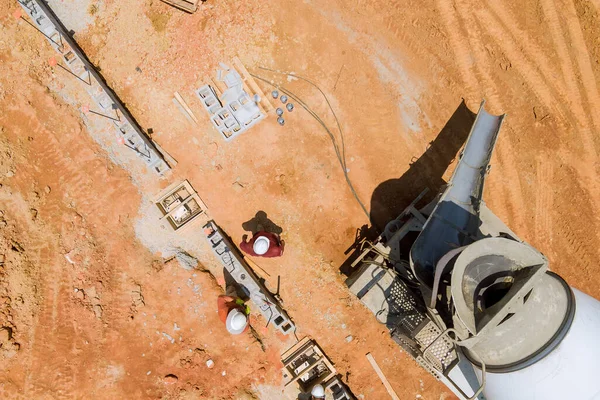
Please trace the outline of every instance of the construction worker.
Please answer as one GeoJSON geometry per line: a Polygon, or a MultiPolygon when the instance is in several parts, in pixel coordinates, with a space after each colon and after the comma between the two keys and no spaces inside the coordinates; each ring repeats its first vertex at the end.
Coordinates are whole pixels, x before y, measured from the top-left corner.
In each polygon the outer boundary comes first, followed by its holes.
{"type": "Polygon", "coordinates": [[[325,399],[325,390],[323,386],[319,384],[317,384],[312,388],[311,393],[311,399],[314,400],[321,399],[325,399]]]}
{"type": "Polygon", "coordinates": [[[249,308],[242,299],[228,295],[220,295],[217,300],[218,314],[220,319],[226,326],[227,331],[231,334],[236,335],[246,332],[249,328],[248,320],[249,312],[249,308]]]}
{"type": "Polygon", "coordinates": [[[252,238],[248,241],[246,241],[247,235],[243,236],[242,241],[239,246],[244,252],[252,256],[265,257],[271,258],[275,257],[279,257],[283,254],[285,242],[279,238],[279,235],[261,230],[254,234],[252,238]]]}

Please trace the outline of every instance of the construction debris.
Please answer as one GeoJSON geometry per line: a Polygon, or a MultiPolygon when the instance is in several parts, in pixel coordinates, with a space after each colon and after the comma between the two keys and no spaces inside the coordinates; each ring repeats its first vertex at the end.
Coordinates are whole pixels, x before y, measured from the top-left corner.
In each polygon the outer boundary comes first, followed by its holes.
{"type": "Polygon", "coordinates": [[[188,13],[193,13],[197,11],[199,0],[160,0],[163,2],[172,6],[188,13]]]}
{"type": "Polygon", "coordinates": [[[174,384],[178,381],[178,377],[176,375],[172,374],[168,374],[163,378],[164,383],[169,385],[174,384]]]}

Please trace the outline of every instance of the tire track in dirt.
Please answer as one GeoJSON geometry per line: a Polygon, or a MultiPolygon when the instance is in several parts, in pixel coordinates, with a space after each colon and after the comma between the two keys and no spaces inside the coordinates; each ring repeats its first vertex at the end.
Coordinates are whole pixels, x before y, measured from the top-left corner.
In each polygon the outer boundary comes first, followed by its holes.
{"type": "MultiPolygon", "coordinates": [[[[553,182],[554,174],[551,165],[540,158],[537,182],[539,196],[536,200],[535,221],[534,233],[538,243],[551,239],[561,242],[566,242],[566,246],[557,246],[561,248],[566,248],[570,258],[574,259],[584,270],[588,270],[596,257],[592,239],[581,239],[582,234],[574,229],[572,220],[567,217],[561,218],[555,223],[551,217],[551,213],[554,202],[551,187],[557,183],[553,182]]],[[[490,69],[486,67],[486,57],[478,38],[471,32],[467,34],[469,44],[460,39],[454,29],[459,26],[453,18],[457,18],[456,9],[467,11],[462,16],[465,26],[476,27],[480,24],[469,17],[470,9],[466,3],[457,2],[457,8],[442,1],[440,5],[457,58],[457,62],[461,64],[462,74],[465,85],[471,93],[475,93],[476,81],[476,76],[496,94],[498,93],[490,69]],[[477,61],[475,69],[469,63],[470,55],[466,49],[472,48],[477,61]]],[[[504,181],[510,188],[512,182],[520,182],[520,176],[514,168],[515,162],[512,156],[513,150],[510,140],[500,140],[498,147],[498,154],[503,169],[509,172],[504,181]]],[[[525,211],[529,210],[524,203],[523,198],[519,189],[520,185],[516,185],[515,189],[508,189],[511,197],[507,208],[525,211]]],[[[497,95],[492,98],[496,105],[502,106],[502,102],[497,95]]],[[[527,224],[521,224],[520,232],[527,229],[527,224]]],[[[518,219],[520,214],[513,214],[514,219],[518,219]]],[[[513,133],[511,128],[505,125],[509,132],[513,133]]],[[[482,21],[480,25],[484,25],[489,21],[482,21]]],[[[521,69],[521,64],[513,67],[521,69]]]]}
{"type": "Polygon", "coordinates": [[[598,281],[597,276],[597,260],[600,252],[597,246],[597,235],[595,235],[597,224],[591,217],[593,205],[586,189],[576,178],[578,173],[577,168],[573,167],[564,167],[555,171],[556,187],[558,191],[557,198],[564,199],[562,206],[564,210],[553,223],[554,235],[554,241],[557,247],[561,249],[561,254],[556,261],[556,270],[568,280],[572,279],[578,282],[577,287],[593,295],[597,292],[597,285],[593,284],[598,281]]]}
{"type": "Polygon", "coordinates": [[[559,99],[563,97],[560,93],[556,93],[551,89],[545,80],[522,54],[522,53],[516,46],[510,35],[501,29],[495,21],[495,18],[487,10],[482,9],[475,11],[479,17],[471,22],[478,24],[480,31],[486,31],[492,37],[496,39],[495,43],[506,55],[511,60],[516,64],[511,68],[527,83],[526,87],[533,92],[538,101],[561,117],[556,121],[561,127],[565,127],[564,121],[569,121],[569,116],[561,106],[559,99]]]}
{"type": "Polygon", "coordinates": [[[568,244],[568,251],[571,255],[571,257],[565,257],[570,259],[571,262],[582,266],[581,270],[582,270],[589,274],[591,265],[596,265],[597,255],[591,253],[588,249],[588,247],[593,247],[589,240],[584,238],[580,233],[576,232],[572,229],[572,224],[565,218],[560,218],[558,225],[558,230],[561,234],[561,236],[568,244]]]}
{"type": "Polygon", "coordinates": [[[590,125],[592,122],[585,111],[583,100],[580,90],[576,81],[577,75],[568,50],[563,32],[555,5],[553,0],[541,0],[542,9],[547,20],[547,23],[560,61],[562,73],[569,95],[565,99],[572,98],[575,100],[571,111],[576,114],[576,128],[580,130],[584,144],[584,151],[589,152],[593,151],[592,156],[596,155],[593,136],[590,125]]]}
{"type": "MultiPolygon", "coordinates": [[[[553,234],[552,217],[551,213],[553,210],[553,192],[551,189],[553,182],[553,165],[539,156],[536,161],[536,192],[534,221],[535,227],[535,242],[540,246],[545,246],[547,253],[552,253],[552,248],[553,234]]],[[[545,255],[550,256],[550,254],[545,255]]]]}
{"type": "MultiPolygon", "coordinates": [[[[77,136],[88,134],[78,125],[72,129],[67,136],[57,137],[55,130],[57,122],[52,120],[48,115],[32,110],[26,111],[14,108],[9,110],[14,112],[15,118],[27,119],[33,131],[42,133],[36,136],[34,143],[37,156],[36,163],[52,170],[48,175],[56,176],[59,183],[59,190],[63,186],[71,187],[71,193],[77,193],[72,197],[78,201],[77,208],[84,210],[89,213],[104,215],[103,209],[94,190],[89,190],[95,185],[102,185],[103,190],[100,192],[103,199],[119,200],[119,178],[111,176],[105,167],[103,160],[98,160],[98,154],[91,150],[89,144],[93,139],[87,137],[82,140],[77,136]],[[98,168],[85,168],[85,174],[80,166],[85,165],[98,165],[98,168]]],[[[40,100],[52,106],[56,106],[56,100],[47,96],[40,100]]],[[[54,211],[58,211],[54,206],[54,211]]]]}
{"type": "MultiPolygon", "coordinates": [[[[532,73],[536,75],[535,71],[532,71],[530,67],[526,65],[526,61],[522,57],[517,50],[512,51],[506,47],[507,42],[504,38],[502,32],[489,23],[489,14],[484,10],[479,10],[478,13],[481,17],[477,22],[473,21],[482,27],[484,26],[490,29],[490,34],[494,37],[498,38],[497,43],[512,57],[516,56],[519,60],[519,66],[517,70],[522,68],[521,63],[526,66],[524,75],[519,71],[524,80],[527,81],[526,77],[530,77],[532,73]]],[[[595,173],[590,171],[588,167],[578,169],[581,177],[581,186],[587,188],[593,193],[599,193],[597,188],[599,184],[594,180],[595,173]]],[[[542,93],[546,96],[551,96],[545,101],[546,105],[553,101],[558,103],[561,98],[553,97],[546,89],[545,81],[537,75],[534,79],[534,85],[539,86],[542,93]]],[[[585,157],[588,165],[594,165],[594,153],[588,150],[585,157]]],[[[594,194],[590,196],[595,207],[600,207],[600,202],[594,194]]],[[[529,88],[537,96],[540,101],[544,100],[536,90],[529,84],[529,88]]],[[[563,121],[558,120],[557,123],[565,129],[567,128],[563,121]]],[[[522,205],[517,208],[521,210],[527,210],[523,202],[522,205]]],[[[515,198],[516,196],[522,200],[522,194],[515,194],[515,198]]],[[[538,190],[549,190],[542,187],[538,187],[538,190]]],[[[558,154],[559,159],[563,159],[562,155],[558,154]]],[[[513,182],[514,177],[511,177],[509,182],[513,182]]],[[[588,145],[584,143],[584,148],[588,145]]]]}
{"type": "Polygon", "coordinates": [[[566,89],[565,84],[560,81],[560,69],[552,68],[553,64],[540,47],[536,44],[535,39],[530,37],[525,30],[520,28],[517,20],[500,2],[487,0],[487,4],[490,9],[488,11],[490,15],[489,21],[497,20],[497,28],[508,32],[507,37],[510,36],[511,47],[518,47],[517,52],[523,53],[528,60],[528,64],[532,63],[534,68],[538,70],[546,84],[550,86],[554,86],[556,90],[564,98],[568,98],[565,93],[566,89]]]}
{"type": "MultiPolygon", "coordinates": [[[[43,148],[38,154],[38,165],[52,166],[52,175],[57,177],[60,189],[69,193],[73,193],[72,198],[76,201],[75,208],[89,215],[97,215],[102,218],[106,218],[106,213],[102,204],[109,204],[110,200],[118,202],[122,197],[118,191],[120,185],[107,173],[105,168],[94,168],[88,173],[84,174],[78,166],[83,163],[90,163],[85,156],[81,156],[87,149],[86,145],[77,143],[73,139],[68,142],[69,151],[75,155],[75,160],[64,154],[63,145],[58,141],[53,132],[46,131],[39,138],[37,145],[43,148]],[[92,190],[93,186],[100,184],[104,187],[99,198],[97,190],[92,190]]],[[[56,223],[61,223],[63,218],[59,203],[53,202],[49,206],[51,213],[49,217],[56,223]]],[[[90,162],[95,163],[96,159],[90,162]]]]}
{"type": "MultiPolygon", "coordinates": [[[[480,39],[481,33],[469,6],[463,0],[457,0],[455,10],[467,10],[463,13],[457,12],[455,26],[461,27],[466,34],[468,45],[474,53],[475,65],[475,70],[471,72],[472,76],[467,78],[490,90],[485,92],[490,100],[502,109],[506,109],[500,97],[500,93],[495,82],[492,77],[492,72],[488,60],[488,54],[480,39]]],[[[527,210],[521,191],[521,179],[514,156],[514,151],[510,137],[512,130],[509,125],[504,124],[506,140],[499,140],[497,147],[497,154],[503,175],[503,185],[502,190],[504,194],[503,198],[505,209],[510,211],[514,209],[527,210]]],[[[510,217],[525,235],[530,228],[525,222],[524,217],[521,213],[511,212],[510,217]]]]}
{"type": "MultiPolygon", "coordinates": [[[[111,175],[104,162],[90,148],[91,139],[78,137],[84,133],[74,129],[63,130],[67,133],[59,137],[55,135],[53,121],[45,122],[47,117],[40,113],[11,110],[10,117],[24,121],[28,129],[37,134],[31,144],[31,153],[36,155],[31,164],[20,166],[20,173],[34,178],[36,171],[44,170],[43,176],[52,177],[51,185],[57,194],[68,193],[65,197],[54,194],[45,197],[40,206],[43,226],[60,226],[59,235],[66,237],[72,229],[70,219],[64,215],[72,206],[87,218],[101,224],[114,212],[105,205],[126,201],[130,191],[119,191],[123,181],[120,175],[111,175]],[[96,187],[101,185],[104,189],[99,191],[96,187]]],[[[42,279],[39,288],[42,299],[36,319],[31,330],[31,345],[26,363],[28,370],[23,385],[27,398],[42,398],[51,394],[56,399],[73,398],[76,391],[75,383],[78,366],[70,356],[77,337],[71,315],[70,285],[67,279],[70,268],[63,256],[64,249],[58,249],[63,241],[49,243],[54,238],[36,224],[28,222],[27,232],[37,232],[28,243],[32,261],[43,270],[42,279]]],[[[29,205],[21,198],[21,213],[29,216],[29,205]]]]}
{"type": "MultiPolygon", "coordinates": [[[[541,0],[542,9],[546,18],[561,65],[562,72],[571,98],[575,99],[572,111],[577,114],[576,132],[581,139],[583,146],[583,161],[578,154],[573,154],[567,162],[571,164],[581,165],[576,171],[582,187],[586,188],[591,195],[591,202],[596,208],[600,206],[600,189],[596,168],[588,168],[592,166],[596,166],[598,153],[594,139],[595,133],[599,126],[594,120],[598,115],[594,111],[589,96],[586,103],[577,82],[577,72],[569,53],[570,47],[580,56],[577,57],[582,79],[587,90],[594,92],[596,97],[598,96],[597,89],[587,53],[582,56],[577,49],[586,49],[579,23],[573,4],[569,2],[571,6],[571,19],[566,21],[570,31],[569,34],[571,41],[578,40],[573,47],[570,42],[567,48],[568,39],[563,31],[554,1],[548,0],[541,0]],[[594,88],[588,89],[584,77],[584,70],[587,65],[589,70],[587,75],[591,74],[594,88]],[[586,112],[586,106],[590,108],[590,112],[586,112]],[[575,32],[579,28],[579,35],[575,32]],[[576,27],[570,26],[575,23],[576,27]],[[582,57],[588,59],[583,61],[582,57]],[[575,33],[576,38],[572,38],[575,33]]],[[[599,218],[592,217],[595,221],[599,218]]]]}
{"type": "Polygon", "coordinates": [[[457,11],[452,1],[444,0],[437,0],[437,6],[440,11],[439,14],[443,20],[450,45],[455,57],[455,62],[458,66],[458,70],[460,74],[467,91],[468,97],[476,97],[478,93],[478,86],[473,69],[473,65],[474,61],[471,56],[469,49],[469,45],[464,35],[461,35],[458,22],[457,11]]]}
{"type": "MultiPolygon", "coordinates": [[[[58,185],[58,189],[62,190],[64,186],[69,186],[77,190],[78,197],[83,197],[84,204],[90,211],[95,212],[99,210],[99,205],[93,203],[96,198],[85,188],[91,178],[99,175],[96,169],[92,170],[91,175],[83,174],[78,166],[81,163],[88,162],[85,160],[73,160],[66,154],[60,143],[55,136],[56,135],[40,122],[45,120],[49,117],[41,115],[34,110],[26,112],[16,109],[11,109],[16,118],[27,119],[33,131],[41,133],[35,138],[36,164],[51,169],[47,172],[49,176],[57,176],[58,185]]],[[[78,156],[85,153],[86,147],[74,140],[70,140],[67,147],[69,152],[78,156]]],[[[54,215],[50,215],[53,219],[62,217],[57,202],[51,209],[58,212],[54,215]]],[[[110,185],[105,185],[106,190],[113,190],[110,185]]],[[[60,219],[52,221],[60,224],[60,219]]]]}
{"type": "MultiPolygon", "coordinates": [[[[465,98],[478,98],[481,94],[480,85],[474,69],[474,65],[476,61],[472,56],[470,50],[471,46],[466,34],[466,29],[461,29],[457,10],[453,1],[437,0],[437,6],[440,11],[439,13],[444,23],[448,39],[455,57],[455,61],[458,66],[458,70],[461,77],[466,94],[465,98]]],[[[509,141],[500,141],[497,146],[496,156],[501,167],[506,165],[510,168],[510,161],[506,161],[506,156],[512,154],[512,150],[507,153],[504,150],[504,143],[509,141]]],[[[507,200],[509,196],[507,185],[501,185],[497,190],[503,194],[498,196],[499,200],[503,205],[502,208],[506,210],[512,210],[512,207],[507,200]]],[[[487,96],[487,100],[490,100],[499,105],[500,103],[499,97],[492,93],[487,96]]],[[[510,212],[511,216],[516,214],[510,212]]]]}
{"type": "MultiPolygon", "coordinates": [[[[83,174],[77,166],[78,164],[77,160],[73,160],[66,157],[58,142],[52,133],[48,132],[48,134],[43,136],[43,145],[45,149],[39,156],[41,165],[52,165],[53,172],[55,172],[61,188],[63,191],[72,193],[73,188],[77,191],[78,208],[82,208],[90,212],[97,212],[99,209],[99,204],[93,200],[97,198],[91,194],[95,191],[87,190],[91,186],[90,181],[97,173],[92,171],[92,176],[83,174]],[[67,188],[72,190],[66,190],[67,188]]],[[[70,150],[75,152],[80,149],[75,147],[70,150]]],[[[110,186],[106,184],[105,189],[111,190],[110,186]]],[[[62,217],[58,214],[56,217],[62,217]]]]}
{"type": "MultiPolygon", "coordinates": [[[[25,258],[31,265],[39,267],[30,272],[34,281],[40,282],[43,277],[37,273],[43,274],[45,265],[47,265],[47,255],[51,254],[50,247],[51,243],[36,224],[32,223],[31,219],[27,218],[29,206],[20,193],[11,193],[0,197],[0,204],[3,209],[9,209],[13,211],[18,219],[19,232],[20,236],[19,243],[23,246],[25,258]]],[[[26,390],[32,380],[38,379],[33,373],[26,373],[22,384],[15,381],[13,386],[6,386],[0,385],[0,398],[21,399],[31,399],[26,390]]],[[[24,328],[28,329],[26,333],[18,327],[21,334],[27,335],[27,339],[23,344],[22,352],[36,348],[36,331],[37,325],[35,315],[32,324],[24,328]]],[[[30,372],[32,366],[35,362],[31,354],[27,354],[24,362],[27,366],[26,370],[30,372]]],[[[37,299],[43,303],[43,296],[37,299]]]]}
{"type": "Polygon", "coordinates": [[[423,24],[417,19],[409,22],[417,30],[422,32],[416,35],[414,30],[404,30],[405,22],[402,17],[404,13],[399,2],[391,2],[383,1],[381,5],[386,7],[386,12],[382,19],[387,31],[391,33],[393,37],[410,49],[411,59],[422,60],[428,60],[435,59],[435,62],[427,64],[427,66],[435,76],[450,76],[454,74],[449,70],[447,65],[438,54],[434,47],[430,43],[435,43],[439,36],[444,36],[442,30],[432,21],[427,21],[435,30],[435,32],[427,31],[423,24]],[[427,35],[429,40],[423,40],[423,35],[427,35]]]}
{"type": "Polygon", "coordinates": [[[563,16],[565,18],[570,38],[573,44],[572,49],[573,49],[575,58],[579,67],[583,83],[583,87],[586,94],[590,114],[596,130],[600,130],[600,97],[587,46],[582,31],[581,26],[574,4],[572,0],[563,0],[561,9],[564,11],[563,16]]]}
{"type": "MultiPolygon", "coordinates": [[[[67,281],[67,262],[64,258],[54,237],[43,227],[62,226],[67,230],[72,229],[65,223],[64,216],[65,209],[61,205],[64,199],[58,196],[47,196],[41,206],[44,214],[48,214],[48,218],[44,218],[42,224],[27,219],[20,224],[28,261],[37,266],[40,272],[38,287],[40,295],[40,304],[38,312],[30,329],[27,345],[29,351],[26,363],[28,372],[23,383],[23,390],[27,398],[43,398],[49,395],[56,399],[65,399],[72,398],[75,391],[74,374],[75,368],[69,357],[71,353],[76,336],[72,323],[70,308],[69,285],[67,281]]],[[[33,168],[38,170],[42,168],[47,176],[58,176],[55,189],[73,192],[91,202],[93,197],[84,189],[90,185],[89,181],[98,174],[95,170],[88,177],[76,169],[83,160],[72,160],[61,149],[57,139],[36,119],[30,116],[12,112],[11,116],[17,116],[27,123],[28,129],[41,134],[36,135],[33,168]]],[[[9,206],[21,215],[29,215],[29,205],[21,196],[15,195],[8,199],[9,206]]],[[[85,149],[80,145],[67,144],[68,151],[76,155],[85,154],[85,149]]],[[[34,176],[31,165],[21,165],[20,172],[26,177],[34,176]]],[[[96,209],[87,205],[92,212],[96,209]]]]}
{"type": "MultiPolygon", "coordinates": [[[[30,329],[27,345],[30,350],[27,362],[27,372],[22,390],[25,399],[42,398],[50,394],[55,398],[61,399],[72,398],[65,393],[71,393],[73,388],[72,376],[74,371],[67,366],[69,360],[65,358],[72,347],[72,341],[67,339],[74,336],[70,325],[69,312],[64,310],[64,305],[68,303],[63,299],[59,299],[58,289],[65,291],[64,270],[57,266],[62,260],[53,241],[37,225],[26,220],[21,222],[22,241],[28,262],[38,267],[41,273],[39,279],[42,293],[40,308],[36,318],[30,329]]],[[[1,199],[3,206],[19,211],[23,215],[27,215],[28,205],[20,195],[1,199]]]]}
{"type": "Polygon", "coordinates": [[[69,358],[76,335],[72,325],[69,309],[68,286],[66,281],[64,268],[59,264],[67,262],[59,258],[56,249],[49,246],[42,250],[38,263],[49,266],[44,275],[47,279],[43,284],[45,288],[43,297],[44,301],[37,320],[35,342],[39,344],[32,348],[32,362],[30,366],[35,379],[26,386],[25,391],[30,394],[31,398],[41,398],[45,394],[52,393],[56,399],[70,399],[74,390],[74,369],[69,358]]]}
{"type": "MultiPolygon", "coordinates": [[[[61,280],[56,284],[54,305],[59,304],[56,308],[56,315],[57,319],[54,324],[57,333],[56,344],[57,352],[62,355],[57,361],[58,367],[54,370],[58,376],[58,381],[59,385],[62,389],[62,394],[64,398],[73,398],[75,382],[75,364],[69,360],[77,335],[74,329],[70,310],[71,302],[69,298],[69,286],[65,279],[65,272],[63,271],[61,280]]],[[[65,263],[65,261],[61,260],[59,262],[65,263]]]]}

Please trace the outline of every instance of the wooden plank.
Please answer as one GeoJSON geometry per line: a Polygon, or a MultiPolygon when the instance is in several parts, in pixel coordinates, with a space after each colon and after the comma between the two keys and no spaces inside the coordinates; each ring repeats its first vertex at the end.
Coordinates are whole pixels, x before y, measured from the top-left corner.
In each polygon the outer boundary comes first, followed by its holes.
{"type": "Polygon", "coordinates": [[[375,360],[371,354],[372,353],[367,353],[366,356],[368,360],[377,374],[384,385],[389,394],[393,400],[400,400],[399,398],[392,387],[380,368],[375,360]]]}
{"type": "MultiPolygon", "coordinates": [[[[255,92],[247,85],[247,80],[246,82],[243,78],[242,81],[242,86],[244,91],[249,94],[250,97],[252,98],[255,92]]],[[[262,113],[266,115],[267,114],[266,105],[265,107],[264,97],[261,97],[261,101],[258,103],[256,103],[262,113]]]]}
{"type": "Polygon", "coordinates": [[[237,56],[232,59],[233,61],[234,67],[239,71],[254,93],[256,93],[260,96],[262,100],[260,103],[264,103],[264,108],[266,113],[267,113],[274,109],[269,99],[262,90],[257,84],[253,77],[251,76],[237,56]]]}
{"type": "Polygon", "coordinates": [[[163,157],[168,163],[171,167],[171,168],[174,167],[179,163],[156,142],[154,142],[154,144],[157,149],[163,157]]]}
{"type": "Polygon", "coordinates": [[[196,125],[198,124],[198,120],[197,118],[187,104],[180,94],[177,92],[174,93],[175,99],[180,105],[193,121],[196,125]]]}
{"type": "Polygon", "coordinates": [[[235,57],[233,61],[233,65],[240,73],[243,78],[243,82],[244,90],[248,93],[253,93],[257,94],[261,97],[261,101],[258,104],[259,107],[264,114],[267,114],[274,109],[274,108],[269,99],[258,85],[254,79],[249,73],[239,59],[240,58],[235,57]]]}
{"type": "Polygon", "coordinates": [[[195,125],[196,124],[194,120],[192,120],[191,116],[188,114],[181,104],[181,103],[178,102],[176,98],[173,98],[172,100],[173,102],[185,117],[190,123],[195,125]]]}
{"type": "Polygon", "coordinates": [[[160,0],[165,3],[177,8],[181,10],[189,13],[193,13],[197,11],[198,5],[199,0],[160,0]]]}

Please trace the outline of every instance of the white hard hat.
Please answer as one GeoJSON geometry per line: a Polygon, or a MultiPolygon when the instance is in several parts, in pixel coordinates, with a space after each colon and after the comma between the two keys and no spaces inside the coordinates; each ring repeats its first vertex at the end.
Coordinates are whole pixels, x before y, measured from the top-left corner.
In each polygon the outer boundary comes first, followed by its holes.
{"type": "Polygon", "coordinates": [[[253,250],[256,254],[261,255],[265,254],[268,250],[270,246],[270,242],[269,239],[264,236],[259,236],[255,241],[253,245],[253,250]]]}
{"type": "Polygon", "coordinates": [[[323,386],[319,384],[318,384],[314,386],[311,391],[311,395],[316,398],[323,399],[325,398],[325,391],[323,386]]]}
{"type": "Polygon", "coordinates": [[[229,333],[236,335],[242,333],[245,329],[248,323],[247,316],[241,312],[237,309],[233,309],[228,313],[226,321],[226,327],[229,333]]]}

